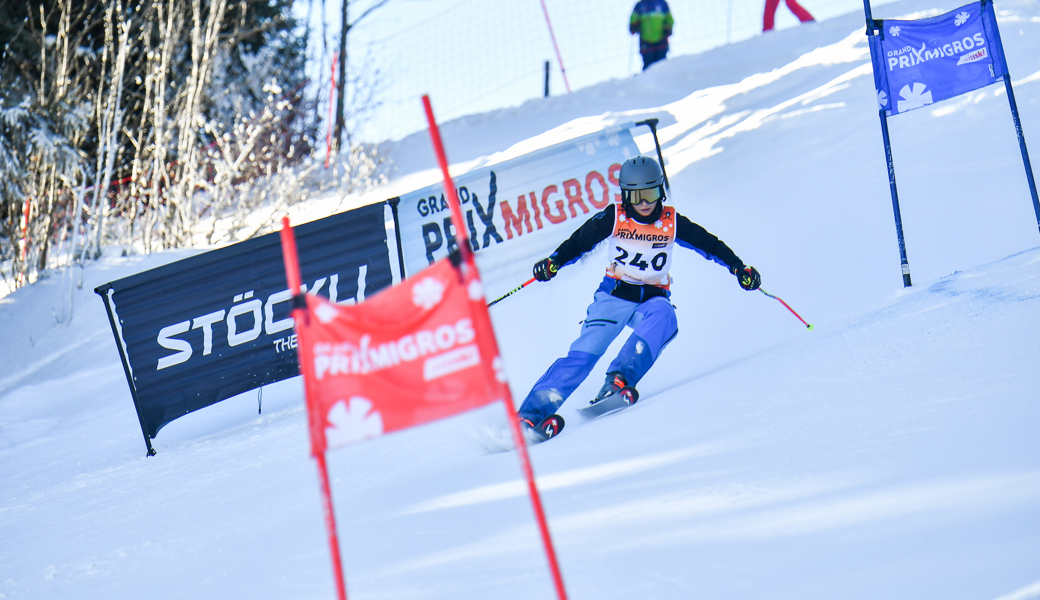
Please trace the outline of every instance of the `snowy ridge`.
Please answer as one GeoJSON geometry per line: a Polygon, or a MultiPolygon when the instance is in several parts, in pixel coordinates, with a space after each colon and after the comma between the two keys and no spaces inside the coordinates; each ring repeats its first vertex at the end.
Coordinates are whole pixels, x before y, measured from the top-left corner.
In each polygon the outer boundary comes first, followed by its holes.
{"type": "MultiPolygon", "coordinates": [[[[810,333],[773,299],[743,292],[725,270],[679,248],[673,275],[680,334],[641,384],[638,404],[584,424],[572,411],[600,385],[598,369],[560,411],[569,423],[560,436],[530,450],[570,598],[1021,599],[1040,597],[1040,435],[1040,361],[1040,243],[1004,96],[994,87],[892,119],[893,140],[914,288],[902,290],[884,164],[860,17],[853,15],[767,35],[697,56],[672,58],[644,75],[444,125],[448,154],[458,164],[487,164],[515,143],[534,148],[607,124],[658,115],[676,208],[719,236],[762,272],[766,289],[782,297],[817,327],[810,333]]],[[[183,255],[103,259],[89,266],[76,286],[55,275],[0,300],[0,599],[192,598],[323,599],[334,595],[314,461],[310,459],[300,381],[279,383],[254,391],[173,421],[153,441],[159,454],[149,459],[96,286],[183,255]],[[72,297],[74,318],[59,324],[55,317],[72,297]]],[[[495,406],[335,451],[328,456],[349,595],[353,599],[519,599],[552,597],[552,585],[514,453],[489,453],[473,440],[474,429],[503,426],[504,407],[495,406]]],[[[532,285],[491,309],[516,401],[574,338],[605,261],[601,250],[562,271],[550,284],[532,285]]],[[[1040,140],[1040,5],[1022,0],[996,7],[1028,140],[1040,140]]],[[[426,176],[434,160],[423,135],[395,146],[399,176],[382,194],[426,176]]],[[[878,19],[938,8],[931,1],[890,3],[878,19]]]]}

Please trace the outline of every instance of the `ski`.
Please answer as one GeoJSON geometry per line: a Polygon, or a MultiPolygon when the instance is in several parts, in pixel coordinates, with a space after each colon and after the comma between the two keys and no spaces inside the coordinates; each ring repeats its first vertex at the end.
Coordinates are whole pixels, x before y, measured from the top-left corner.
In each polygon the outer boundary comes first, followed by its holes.
{"type": "MultiPolygon", "coordinates": [[[[486,424],[483,426],[475,429],[473,433],[474,439],[489,452],[497,453],[515,450],[515,445],[510,426],[503,428],[498,426],[486,424]]],[[[528,422],[520,420],[521,433],[527,446],[538,444],[558,435],[564,426],[564,419],[559,415],[553,414],[540,422],[537,427],[532,427],[528,422]]]]}
{"type": "Polygon", "coordinates": [[[527,445],[532,445],[546,441],[558,435],[563,430],[565,423],[563,417],[557,414],[551,414],[534,427],[532,427],[525,421],[521,421],[521,425],[527,445]]]}
{"type": "Polygon", "coordinates": [[[589,405],[577,409],[577,413],[581,415],[586,419],[596,418],[605,414],[623,409],[636,403],[639,397],[638,391],[634,387],[626,386],[617,393],[598,401],[594,400],[590,401],[589,405]]]}

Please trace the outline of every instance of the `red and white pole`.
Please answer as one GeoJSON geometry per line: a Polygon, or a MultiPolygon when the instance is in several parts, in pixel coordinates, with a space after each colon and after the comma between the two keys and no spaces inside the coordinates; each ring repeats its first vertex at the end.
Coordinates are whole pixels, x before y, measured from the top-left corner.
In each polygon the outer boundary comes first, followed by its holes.
{"type": "MultiPolygon", "coordinates": [[[[546,553],[558,599],[566,600],[567,597],[550,534],[524,440],[515,414],[512,400],[507,387],[503,401],[507,414],[507,420],[510,424],[522,469],[526,478],[531,499],[546,553]]],[[[456,242],[468,266],[476,273],[476,267],[467,237],[460,204],[448,167],[448,162],[429,97],[424,94],[423,103],[436,156],[444,178],[445,194],[448,199],[451,210],[453,225],[458,235],[456,242]]],[[[489,313],[485,305],[474,317],[474,327],[488,328],[491,340],[494,340],[489,313]]],[[[494,377],[493,367],[489,363],[486,367],[488,377],[494,377]]],[[[497,355],[497,340],[494,348],[497,355]]]]}
{"type": "Polygon", "coordinates": [[[562,59],[554,33],[548,11],[544,0],[540,0],[551,38],[558,61],[567,92],[571,94],[571,91],[562,59]]]}
{"type": "MultiPolygon", "coordinates": [[[[317,462],[324,517],[328,535],[335,582],[338,600],[347,600],[346,589],[338,540],[334,509],[324,452],[316,450],[312,438],[312,452],[317,462]]],[[[295,238],[287,216],[282,219],[281,241],[288,286],[294,298],[304,293],[301,287],[302,282],[295,238]]],[[[313,369],[314,362],[310,356],[311,346],[303,341],[305,328],[297,328],[298,344],[298,361],[301,371],[313,369]]],[[[307,309],[296,305],[294,300],[292,315],[297,323],[304,323],[308,316],[307,309]]],[[[317,413],[308,407],[308,418],[314,418],[317,413]]],[[[305,383],[315,379],[305,375],[303,379],[305,383]]],[[[305,390],[305,398],[311,397],[305,390]]]]}

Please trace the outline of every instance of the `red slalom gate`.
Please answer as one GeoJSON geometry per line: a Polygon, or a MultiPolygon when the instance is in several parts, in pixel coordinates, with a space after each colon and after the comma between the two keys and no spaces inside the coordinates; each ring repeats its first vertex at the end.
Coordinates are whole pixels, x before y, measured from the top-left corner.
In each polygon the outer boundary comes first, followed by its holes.
{"type": "MultiPolygon", "coordinates": [[[[528,488],[559,600],[567,598],[521,429],[516,418],[475,261],[465,236],[459,239],[460,253],[439,261],[414,276],[354,306],[340,306],[318,296],[303,294],[295,236],[285,217],[281,234],[287,279],[293,297],[292,312],[297,335],[299,368],[304,381],[312,453],[316,459],[338,599],[346,600],[346,589],[325,455],[327,450],[443,418],[494,402],[503,403],[528,488]]],[[[465,233],[460,209],[428,98],[424,98],[438,159],[442,167],[456,230],[465,233]]]]}
{"type": "MultiPolygon", "coordinates": [[[[567,596],[539,494],[536,484],[519,421],[515,415],[511,396],[507,386],[503,400],[507,421],[511,426],[514,441],[523,472],[525,476],[557,595],[560,600],[566,600],[567,596]]],[[[453,226],[458,235],[457,246],[461,251],[467,264],[470,264],[475,273],[476,267],[471,248],[466,237],[466,230],[461,211],[461,206],[449,170],[446,155],[429,97],[424,94],[423,102],[430,130],[431,138],[444,179],[445,193],[451,208],[453,226]]],[[[489,313],[486,305],[478,311],[481,325],[491,332],[491,339],[494,340],[489,313]]]]}

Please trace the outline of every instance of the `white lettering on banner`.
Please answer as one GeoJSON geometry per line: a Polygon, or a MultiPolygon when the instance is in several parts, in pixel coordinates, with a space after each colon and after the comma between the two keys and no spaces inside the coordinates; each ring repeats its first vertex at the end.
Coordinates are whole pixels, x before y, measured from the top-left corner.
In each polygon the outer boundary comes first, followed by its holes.
{"type": "Polygon", "coordinates": [[[160,329],[157,339],[159,345],[170,350],[174,350],[179,351],[175,354],[160,358],[158,362],[158,369],[162,369],[171,366],[185,362],[192,356],[193,351],[190,343],[184,340],[171,337],[188,331],[190,326],[190,321],[185,321],[172,325],[160,329]]]}
{"type": "MultiPolygon", "coordinates": [[[[316,379],[321,380],[327,375],[333,376],[343,374],[366,374],[389,368],[427,356],[432,356],[449,364],[442,364],[434,369],[445,369],[452,365],[456,366],[464,361],[458,357],[442,359],[448,350],[470,344],[476,338],[472,322],[469,318],[464,318],[452,325],[446,324],[432,330],[424,330],[372,347],[370,334],[362,335],[358,346],[349,343],[337,344],[321,343],[314,346],[314,364],[316,379]]],[[[452,370],[443,372],[442,375],[473,365],[467,364],[452,370]]],[[[431,368],[424,365],[424,374],[431,368]]]]}
{"type": "Polygon", "coordinates": [[[423,376],[425,381],[430,381],[479,364],[480,360],[479,350],[475,344],[471,344],[433,357],[425,360],[423,376]]]}
{"type": "Polygon", "coordinates": [[[295,349],[298,347],[297,333],[275,341],[274,346],[278,353],[295,349]]]}
{"type": "Polygon", "coordinates": [[[224,309],[193,319],[192,329],[202,328],[204,336],[203,351],[203,355],[209,355],[212,351],[212,342],[213,336],[212,325],[224,321],[225,311],[224,309]]]}
{"type": "MultiPolygon", "coordinates": [[[[915,66],[934,59],[944,57],[952,57],[975,48],[985,46],[986,41],[981,31],[972,36],[957,40],[929,50],[924,42],[920,49],[909,46],[896,50],[892,50],[887,52],[889,70],[901,69],[915,66]]],[[[967,61],[963,55],[957,65],[980,60],[988,55],[984,47],[970,55],[972,59],[967,61]],[[975,57],[980,51],[983,55],[975,57]]]]}
{"type": "MultiPolygon", "coordinates": [[[[291,290],[283,290],[269,295],[265,300],[253,299],[254,290],[235,295],[230,309],[223,309],[160,329],[156,341],[162,347],[177,352],[158,359],[156,371],[187,362],[193,355],[192,341],[173,337],[198,329],[202,329],[202,356],[212,355],[215,332],[213,328],[224,321],[226,328],[226,341],[232,347],[255,341],[263,334],[270,336],[293,328],[294,321],[291,315],[275,321],[274,314],[276,305],[290,302],[292,298],[291,290]]],[[[357,290],[356,296],[339,300],[338,295],[339,274],[317,279],[309,290],[306,284],[301,285],[303,292],[314,295],[327,287],[329,300],[339,305],[353,305],[364,300],[368,265],[360,265],[358,273],[357,290]]],[[[275,351],[279,353],[296,348],[295,334],[289,337],[273,340],[275,351]]]]}
{"type": "Polygon", "coordinates": [[[291,290],[287,290],[270,295],[265,304],[265,330],[269,335],[293,328],[294,323],[294,319],[290,316],[274,322],[274,305],[291,300],[292,296],[291,290]]]}
{"type": "MultiPolygon", "coordinates": [[[[227,339],[229,346],[235,346],[255,340],[260,335],[263,324],[262,310],[263,304],[258,298],[248,302],[234,305],[228,313],[226,321],[228,330],[227,339]],[[246,315],[251,313],[253,322],[252,328],[247,330],[239,331],[237,317],[241,315],[246,315]]],[[[253,291],[249,291],[244,296],[244,300],[253,297],[253,291]]],[[[236,296],[235,301],[240,300],[236,296]]]]}

